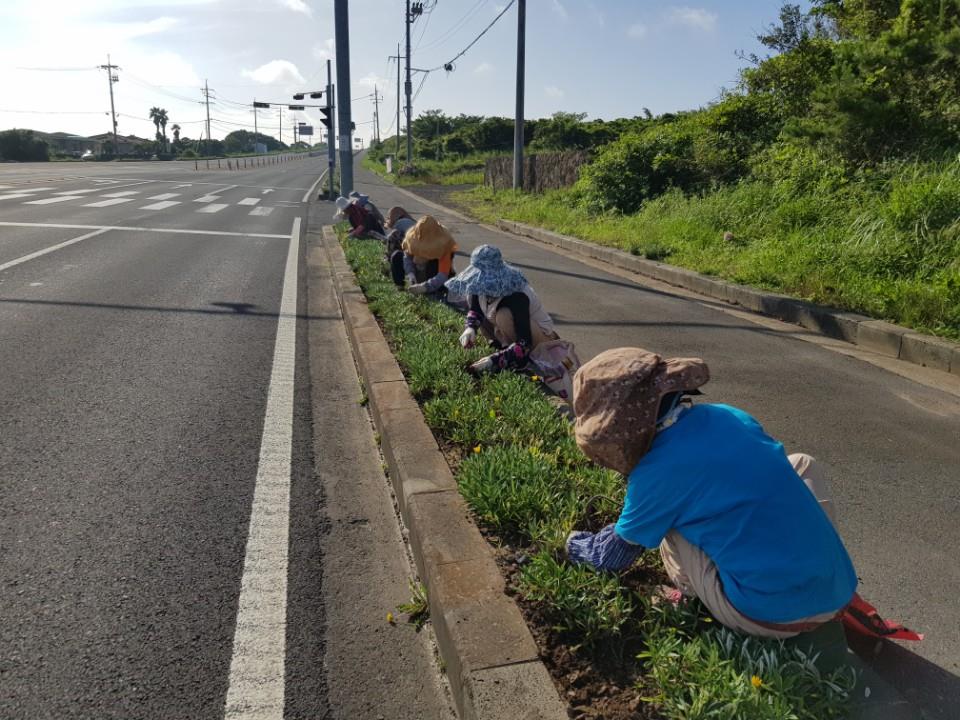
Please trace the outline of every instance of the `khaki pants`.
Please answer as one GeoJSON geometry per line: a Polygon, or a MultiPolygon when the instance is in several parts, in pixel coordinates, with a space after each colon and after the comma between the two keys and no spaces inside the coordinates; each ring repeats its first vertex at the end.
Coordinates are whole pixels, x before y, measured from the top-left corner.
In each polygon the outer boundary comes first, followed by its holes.
{"type": "MultiPolygon", "coordinates": [[[[513,314],[509,308],[501,308],[495,313],[493,324],[488,321],[484,323],[483,332],[487,337],[496,339],[504,348],[519,340],[515,328],[513,314]]],[[[555,333],[549,335],[543,331],[539,325],[531,319],[530,323],[533,343],[531,350],[545,341],[558,339],[555,333]]]]}
{"type": "MultiPolygon", "coordinates": [[[[674,530],[670,530],[659,547],[666,571],[675,585],[684,595],[699,598],[716,620],[732,630],[756,636],[778,638],[794,637],[798,632],[770,628],[759,624],[738,612],[726,598],[716,565],[700,548],[691,544],[674,530]]],[[[829,490],[829,483],[822,469],[811,456],[804,454],[789,455],[789,460],[798,474],[817,499],[827,516],[834,522],[833,502],[829,490]]],[[[831,620],[836,614],[836,610],[825,614],[791,620],[789,624],[802,623],[821,623],[831,620]]]]}

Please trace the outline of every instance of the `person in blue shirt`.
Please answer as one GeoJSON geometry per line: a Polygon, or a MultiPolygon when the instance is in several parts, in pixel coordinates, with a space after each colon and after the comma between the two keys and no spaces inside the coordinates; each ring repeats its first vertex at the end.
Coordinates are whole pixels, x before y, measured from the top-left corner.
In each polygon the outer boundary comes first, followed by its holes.
{"type": "Polygon", "coordinates": [[[809,454],[786,455],[783,445],[766,434],[758,422],[744,411],[724,404],[692,404],[691,397],[710,378],[708,369],[701,359],[666,359],[638,348],[621,348],[602,353],[581,368],[573,381],[576,442],[588,457],[627,476],[626,500],[618,521],[596,533],[574,532],[566,539],[569,560],[605,570],[620,570],[629,566],[646,548],[659,547],[667,573],[682,595],[698,597],[717,620],[733,630],[759,636],[783,638],[812,630],[837,616],[853,598],[858,583],[854,567],[832,521],[832,506],[823,472],[809,454]]]}

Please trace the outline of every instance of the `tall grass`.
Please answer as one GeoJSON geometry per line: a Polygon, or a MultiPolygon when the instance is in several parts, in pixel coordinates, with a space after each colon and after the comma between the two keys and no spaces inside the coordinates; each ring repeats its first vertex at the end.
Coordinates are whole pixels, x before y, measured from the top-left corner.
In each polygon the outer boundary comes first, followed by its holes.
{"type": "Polygon", "coordinates": [[[687,196],[675,189],[649,202],[636,214],[600,213],[585,205],[577,190],[553,191],[539,196],[479,188],[457,196],[480,218],[489,222],[501,217],[536,225],[719,277],[882,318],[941,336],[960,338],[960,162],[896,164],[827,182],[800,182],[796,177],[762,178],[722,187],[702,196],[687,196]]]}
{"type": "Polygon", "coordinates": [[[414,174],[399,174],[395,171],[393,175],[387,175],[384,163],[368,155],[363,161],[364,167],[389,179],[399,186],[409,186],[429,184],[440,185],[479,185],[483,184],[485,163],[488,158],[497,155],[494,153],[483,153],[443,159],[439,161],[427,158],[417,158],[414,174]]]}

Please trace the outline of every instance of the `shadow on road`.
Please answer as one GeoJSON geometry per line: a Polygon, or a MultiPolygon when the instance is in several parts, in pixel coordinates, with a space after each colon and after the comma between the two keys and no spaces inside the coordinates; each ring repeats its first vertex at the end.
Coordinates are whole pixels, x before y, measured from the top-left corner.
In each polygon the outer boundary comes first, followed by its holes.
{"type": "MultiPolygon", "coordinates": [[[[76,307],[107,310],[116,310],[149,312],[198,314],[237,317],[244,316],[249,317],[278,318],[280,313],[256,310],[257,306],[247,303],[221,302],[208,303],[217,309],[201,307],[193,308],[184,308],[165,306],[131,305],[74,301],[57,301],[15,298],[0,298],[0,304],[14,304],[65,307],[76,307]]],[[[342,320],[339,315],[325,316],[297,314],[295,318],[305,320],[342,320]]]]}

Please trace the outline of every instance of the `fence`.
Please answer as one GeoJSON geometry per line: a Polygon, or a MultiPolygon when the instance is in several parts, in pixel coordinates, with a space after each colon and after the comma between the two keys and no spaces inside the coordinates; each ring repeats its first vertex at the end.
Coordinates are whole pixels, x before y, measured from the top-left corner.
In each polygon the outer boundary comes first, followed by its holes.
{"type": "MultiPolygon", "coordinates": [[[[572,186],[579,177],[580,168],[590,160],[590,154],[584,150],[567,152],[529,155],[524,157],[524,175],[523,190],[539,193],[549,189],[557,189],[572,186]]],[[[484,184],[494,189],[513,188],[513,158],[508,155],[487,159],[484,174],[484,184]]]]}
{"type": "Polygon", "coordinates": [[[235,170],[279,164],[297,160],[301,160],[307,157],[326,156],[326,151],[312,151],[304,153],[253,156],[234,158],[224,158],[194,159],[195,170],[206,169],[206,170],[217,169],[235,170]]]}

